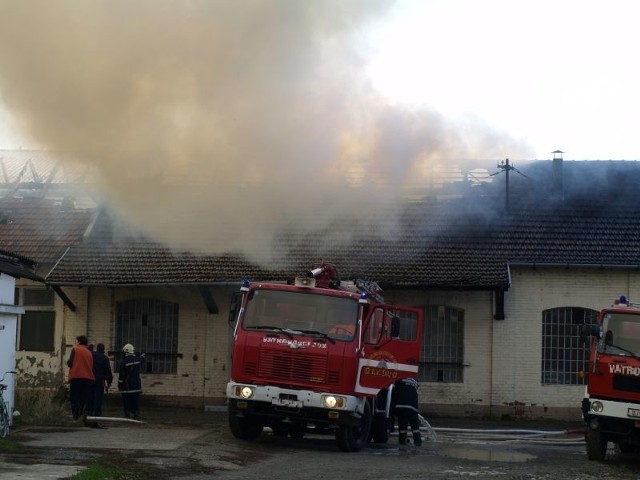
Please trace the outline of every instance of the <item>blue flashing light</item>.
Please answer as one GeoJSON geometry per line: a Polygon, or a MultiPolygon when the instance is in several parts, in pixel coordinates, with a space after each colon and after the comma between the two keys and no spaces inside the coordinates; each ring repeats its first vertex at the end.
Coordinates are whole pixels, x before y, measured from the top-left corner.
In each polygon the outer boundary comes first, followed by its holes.
{"type": "Polygon", "coordinates": [[[248,290],[250,283],[251,282],[247,279],[243,279],[242,282],[241,286],[241,290],[248,290]]]}
{"type": "Polygon", "coordinates": [[[367,292],[361,292],[360,295],[359,303],[362,304],[367,304],[369,303],[368,296],[367,292]]]}
{"type": "Polygon", "coordinates": [[[621,297],[620,295],[620,304],[627,304],[627,300],[626,296],[622,295],[621,297]]]}

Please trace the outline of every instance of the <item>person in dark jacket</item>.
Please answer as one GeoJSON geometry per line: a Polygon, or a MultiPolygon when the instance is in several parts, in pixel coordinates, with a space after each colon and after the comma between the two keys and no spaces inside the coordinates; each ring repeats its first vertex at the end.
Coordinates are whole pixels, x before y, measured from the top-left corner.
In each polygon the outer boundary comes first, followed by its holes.
{"type": "Polygon", "coordinates": [[[142,356],[136,355],[133,345],[127,343],[123,348],[124,358],[120,361],[118,384],[118,388],[122,396],[124,412],[125,418],[131,418],[132,415],[135,420],[140,420],[139,407],[139,398],[142,391],[141,379],[140,375],[142,360],[142,356]]]}
{"type": "Polygon", "coordinates": [[[393,396],[394,410],[398,420],[399,444],[404,445],[407,441],[408,427],[411,427],[414,442],[415,446],[421,446],[422,442],[420,430],[420,423],[418,405],[418,392],[419,384],[415,378],[403,378],[395,382],[393,392],[393,396]]]}
{"type": "Polygon", "coordinates": [[[70,401],[73,420],[77,420],[83,417],[87,414],[87,406],[89,399],[93,382],[94,382],[92,353],[87,348],[88,338],[84,335],[80,335],[76,337],[75,344],[70,354],[67,364],[69,371],[68,377],[70,388],[70,401]]]}
{"type": "Polygon", "coordinates": [[[92,391],[92,401],[91,403],[93,416],[102,416],[102,409],[104,394],[111,386],[113,379],[113,375],[109,358],[105,353],[105,345],[99,342],[96,346],[96,350],[92,352],[93,358],[93,372],[95,379],[92,391]]]}

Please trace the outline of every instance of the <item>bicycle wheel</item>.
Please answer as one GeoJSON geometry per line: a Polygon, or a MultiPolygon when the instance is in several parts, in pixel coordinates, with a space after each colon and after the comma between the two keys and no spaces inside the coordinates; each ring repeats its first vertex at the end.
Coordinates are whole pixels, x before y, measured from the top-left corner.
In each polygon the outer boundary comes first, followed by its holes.
{"type": "Polygon", "coordinates": [[[9,419],[7,410],[6,405],[0,397],[0,402],[2,403],[0,407],[0,438],[5,438],[9,431],[9,419]]]}

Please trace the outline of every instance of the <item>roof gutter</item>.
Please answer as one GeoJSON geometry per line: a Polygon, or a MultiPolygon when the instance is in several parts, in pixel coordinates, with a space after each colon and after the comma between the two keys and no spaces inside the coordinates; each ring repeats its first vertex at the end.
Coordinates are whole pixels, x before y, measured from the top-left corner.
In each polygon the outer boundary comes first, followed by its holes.
{"type": "Polygon", "coordinates": [[[631,264],[627,265],[617,264],[591,264],[569,263],[550,263],[528,262],[508,262],[507,265],[517,267],[530,267],[534,268],[538,267],[549,268],[584,268],[609,269],[640,270],[640,264],[631,264]]]}
{"type": "MultiPolygon", "coordinates": [[[[205,286],[216,287],[235,287],[240,286],[242,282],[240,279],[236,281],[206,282],[171,282],[167,283],[159,282],[131,283],[95,282],[54,282],[48,281],[47,284],[53,286],[88,287],[105,287],[109,288],[126,287],[134,287],[138,288],[145,287],[168,287],[189,286],[198,287],[205,286]]],[[[277,282],[269,282],[272,283],[279,283],[277,282]]]]}

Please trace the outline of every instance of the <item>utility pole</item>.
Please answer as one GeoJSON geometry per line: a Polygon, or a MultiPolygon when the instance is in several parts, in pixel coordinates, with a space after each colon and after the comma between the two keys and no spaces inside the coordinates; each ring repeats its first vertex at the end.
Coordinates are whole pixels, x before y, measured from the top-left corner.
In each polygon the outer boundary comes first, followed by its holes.
{"type": "Polygon", "coordinates": [[[512,170],[516,170],[514,166],[510,165],[508,157],[504,160],[497,164],[497,168],[505,172],[506,178],[505,185],[506,189],[505,194],[505,210],[509,213],[509,172],[512,170]]]}

